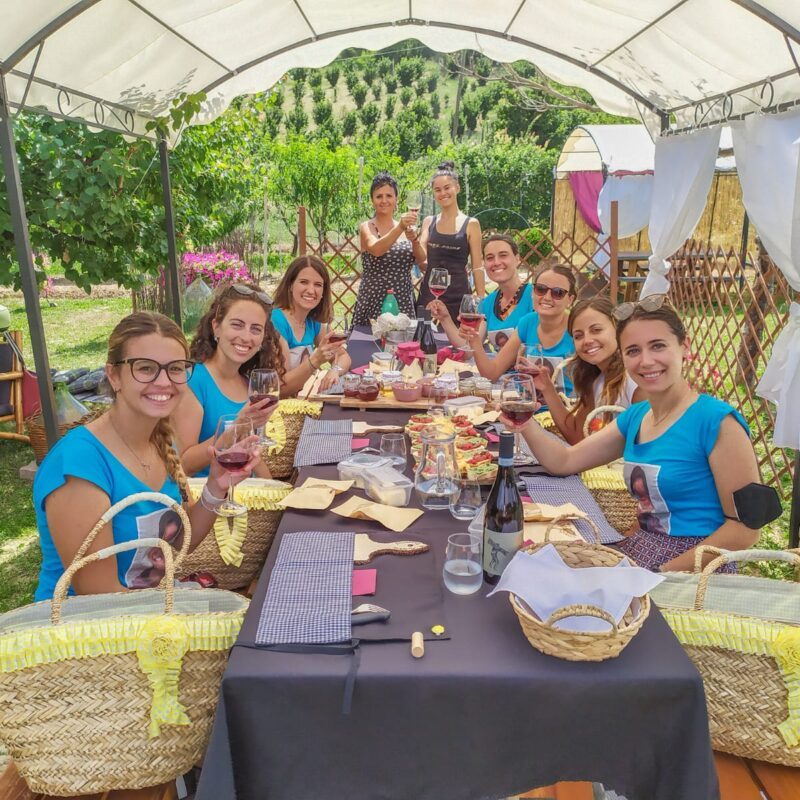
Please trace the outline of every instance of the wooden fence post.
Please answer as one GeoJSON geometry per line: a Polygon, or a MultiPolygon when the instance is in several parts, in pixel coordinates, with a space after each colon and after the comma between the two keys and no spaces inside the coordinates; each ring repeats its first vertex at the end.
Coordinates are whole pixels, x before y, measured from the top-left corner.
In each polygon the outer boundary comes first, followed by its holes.
{"type": "Polygon", "coordinates": [[[608,241],[609,246],[610,266],[610,298],[613,304],[617,304],[619,297],[619,280],[618,257],[619,251],[618,228],[618,201],[612,201],[610,209],[610,229],[608,241]]]}

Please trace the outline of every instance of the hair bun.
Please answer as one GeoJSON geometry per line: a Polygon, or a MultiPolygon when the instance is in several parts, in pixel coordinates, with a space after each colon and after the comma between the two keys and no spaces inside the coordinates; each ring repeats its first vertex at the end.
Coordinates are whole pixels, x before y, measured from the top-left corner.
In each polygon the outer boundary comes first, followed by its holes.
{"type": "Polygon", "coordinates": [[[437,167],[438,171],[455,171],[455,162],[448,160],[448,161],[444,161],[440,163],[437,167]]]}

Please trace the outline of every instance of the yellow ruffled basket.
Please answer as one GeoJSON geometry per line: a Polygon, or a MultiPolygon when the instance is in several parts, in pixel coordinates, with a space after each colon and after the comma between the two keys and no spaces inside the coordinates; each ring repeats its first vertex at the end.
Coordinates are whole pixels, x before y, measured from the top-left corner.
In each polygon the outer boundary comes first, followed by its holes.
{"type": "Polygon", "coordinates": [[[740,756],[800,768],[800,585],[740,574],[711,575],[725,564],[761,560],[791,562],[800,576],[800,551],[753,550],[726,552],[710,546],[699,547],[695,573],[666,573],[664,582],[650,594],[703,677],[713,746],[717,750],[740,756]],[[702,555],[710,552],[718,556],[699,572],[702,555]]]}
{"type": "Polygon", "coordinates": [[[266,434],[275,440],[277,444],[269,448],[266,453],[262,453],[262,457],[269,468],[273,478],[283,480],[291,478],[294,468],[294,456],[306,416],[320,418],[322,411],[322,403],[296,398],[291,398],[279,401],[277,408],[266,425],[266,434]]]}
{"type": "MultiPolygon", "coordinates": [[[[118,544],[87,556],[76,557],[57,584],[52,600],[29,605],[0,616],[0,739],[32,792],[50,795],[74,795],[146,787],[173,780],[201,761],[207,745],[227,655],[237,636],[249,601],[229,591],[174,587],[173,549],[163,540],[152,537],[118,544]],[[139,547],[161,547],[166,565],[163,588],[65,598],[74,574],[88,564],[139,547]]],[[[189,542],[190,523],[182,507],[164,494],[145,492],[128,497],[108,510],[80,549],[85,552],[97,532],[121,510],[141,500],[163,503],[181,515],[189,542]]]]}
{"type": "MultiPolygon", "coordinates": [[[[234,488],[235,500],[248,508],[245,514],[233,518],[218,517],[214,525],[213,534],[206,537],[181,563],[178,573],[181,577],[197,572],[210,572],[216,578],[218,587],[222,589],[241,589],[247,587],[259,574],[271,547],[284,510],[278,503],[293,490],[292,484],[280,481],[252,478],[244,481],[234,488]]],[[[206,479],[190,479],[189,484],[193,498],[198,500],[206,479]]]]}

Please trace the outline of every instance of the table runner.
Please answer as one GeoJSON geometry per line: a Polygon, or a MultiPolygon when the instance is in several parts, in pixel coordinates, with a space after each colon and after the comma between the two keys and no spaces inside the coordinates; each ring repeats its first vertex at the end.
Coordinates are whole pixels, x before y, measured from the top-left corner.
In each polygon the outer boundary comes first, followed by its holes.
{"type": "Polygon", "coordinates": [[[295,455],[294,466],[300,467],[333,463],[337,463],[349,457],[352,453],[352,420],[318,420],[310,417],[306,417],[295,455]]]}
{"type": "Polygon", "coordinates": [[[293,533],[282,538],[277,559],[271,573],[268,591],[261,612],[255,640],[257,645],[294,644],[328,644],[351,640],[351,584],[353,565],[354,532],[309,531],[293,533]]]}
{"type": "MultiPolygon", "coordinates": [[[[572,475],[564,477],[534,476],[523,476],[523,480],[533,502],[540,502],[553,505],[572,503],[587,514],[600,530],[600,539],[602,544],[610,544],[621,541],[625,538],[611,526],[603,514],[601,509],[578,476],[572,475]]],[[[590,542],[595,542],[595,533],[584,520],[574,520],[573,522],[583,537],[590,542]]]]}

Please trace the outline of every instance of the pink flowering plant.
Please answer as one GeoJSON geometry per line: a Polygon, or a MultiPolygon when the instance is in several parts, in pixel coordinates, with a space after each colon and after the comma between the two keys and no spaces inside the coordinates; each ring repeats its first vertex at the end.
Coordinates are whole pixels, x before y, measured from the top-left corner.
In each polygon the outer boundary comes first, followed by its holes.
{"type": "Polygon", "coordinates": [[[186,287],[190,284],[199,276],[213,289],[222,282],[237,281],[253,281],[252,276],[243,260],[236,254],[221,250],[208,253],[188,252],[183,255],[181,270],[186,287]]]}

